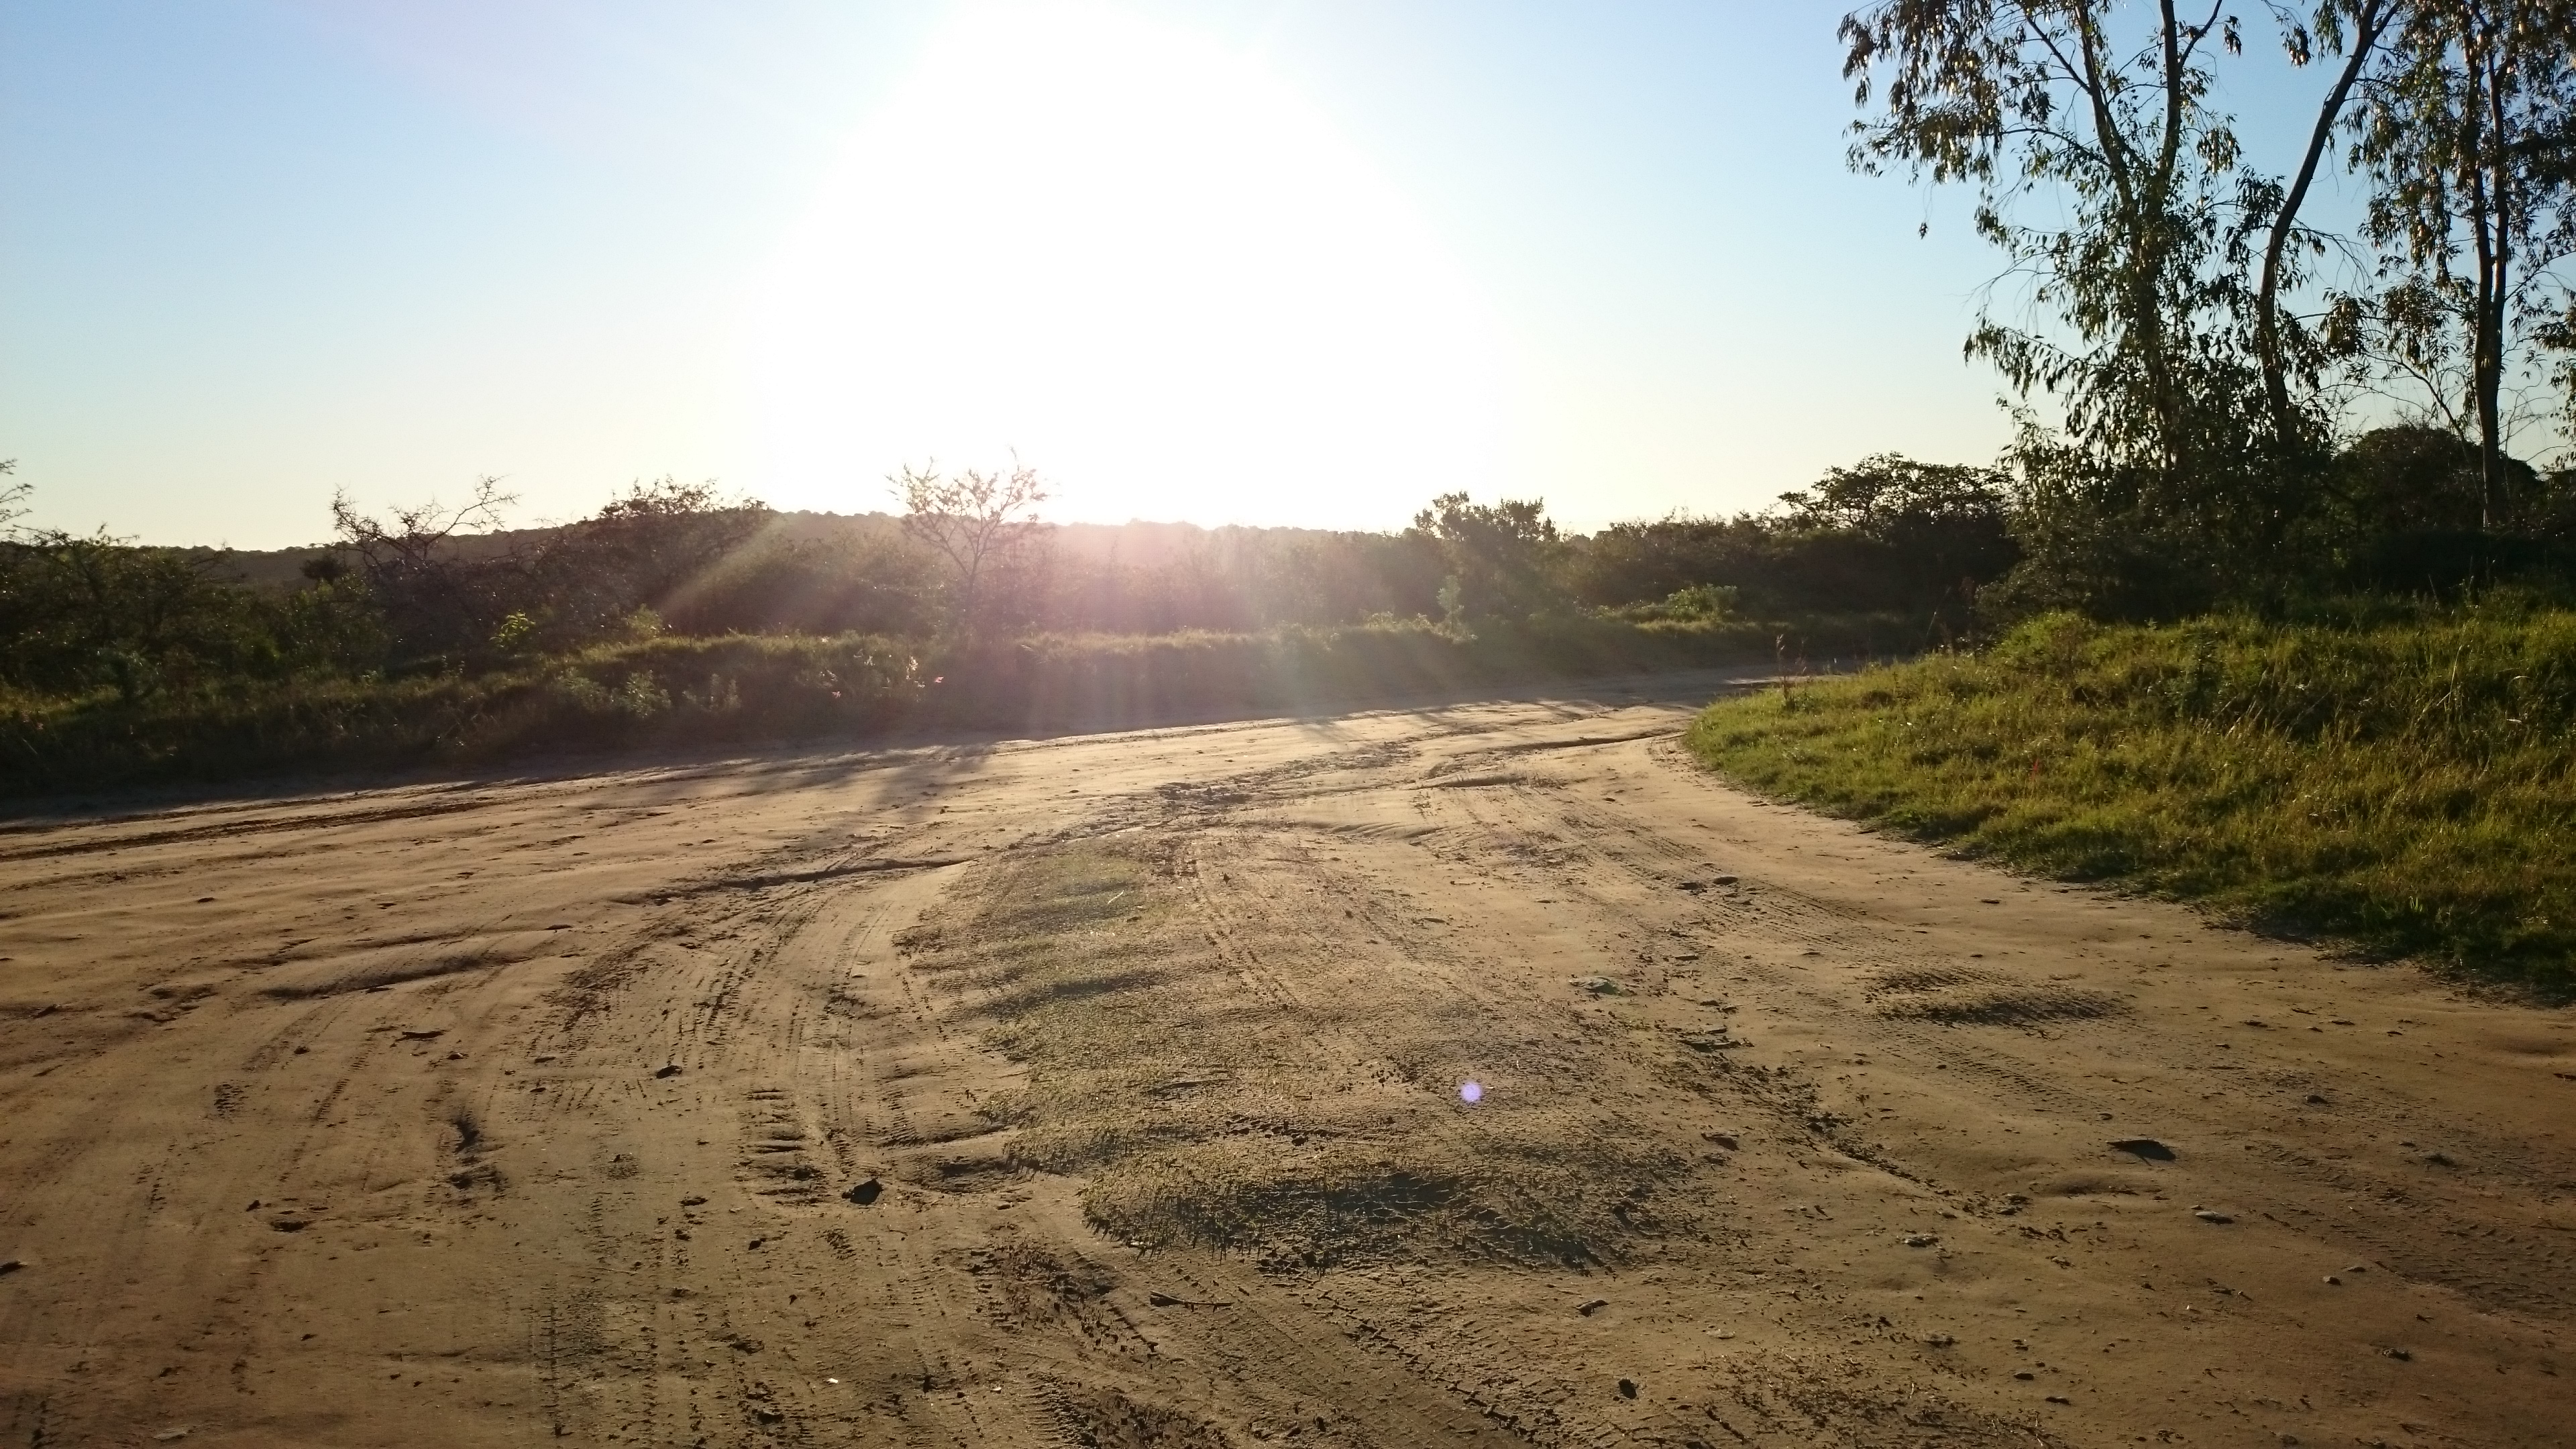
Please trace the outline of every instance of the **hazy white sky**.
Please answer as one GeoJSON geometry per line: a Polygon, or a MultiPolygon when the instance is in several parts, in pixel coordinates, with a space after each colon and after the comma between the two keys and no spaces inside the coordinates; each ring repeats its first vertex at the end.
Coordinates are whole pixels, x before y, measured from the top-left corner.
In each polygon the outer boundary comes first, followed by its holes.
{"type": "Polygon", "coordinates": [[[1991,259],[1965,233],[1965,202],[1846,174],[1835,3],[1517,3],[1513,0],[967,0],[870,5],[809,0],[0,0],[0,450],[37,489],[40,523],[252,548],[319,539],[335,488],[370,504],[462,493],[479,474],[503,475],[529,521],[583,514],[635,477],[713,478],[783,508],[873,509],[898,465],[1031,463],[1057,484],[1057,517],[1392,527],[1440,490],[1542,497],[1570,523],[1753,506],[1873,450],[1982,461],[2004,437],[1994,381],[1958,354],[1991,259]]]}

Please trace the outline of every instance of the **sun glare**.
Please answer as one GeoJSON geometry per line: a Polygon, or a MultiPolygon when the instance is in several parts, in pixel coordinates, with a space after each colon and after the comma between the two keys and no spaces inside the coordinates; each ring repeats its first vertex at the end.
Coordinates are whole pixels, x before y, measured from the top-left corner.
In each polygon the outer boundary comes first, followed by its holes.
{"type": "Polygon", "coordinates": [[[750,413],[763,431],[764,491],[776,505],[851,510],[886,506],[882,477],[901,463],[991,464],[1014,450],[1058,485],[1057,517],[1384,527],[1441,488],[1492,486],[1508,414],[1509,352],[1487,308],[1407,200],[1316,111],[1251,60],[1206,38],[1102,7],[1051,4],[971,7],[934,38],[907,79],[864,127],[767,279],[750,334],[750,413]]]}

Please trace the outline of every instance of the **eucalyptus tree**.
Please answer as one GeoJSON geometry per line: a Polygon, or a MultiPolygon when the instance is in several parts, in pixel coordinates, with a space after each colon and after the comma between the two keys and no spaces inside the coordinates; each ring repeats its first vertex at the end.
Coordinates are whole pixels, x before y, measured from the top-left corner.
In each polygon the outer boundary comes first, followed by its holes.
{"type": "Polygon", "coordinates": [[[2164,0],[2146,17],[2111,17],[2118,0],[1890,0],[1845,18],[1840,28],[1857,104],[1878,109],[1855,125],[1849,164],[1868,175],[1899,167],[1919,179],[1974,187],[1976,231],[2002,251],[2043,319],[1999,320],[1990,302],[1965,346],[1968,355],[1989,360],[2024,397],[2045,392],[2063,406],[2065,429],[2114,511],[2198,515],[2228,501],[2206,496],[2220,465],[2240,452],[2254,380],[2241,341],[2243,231],[2233,178],[2241,148],[2229,120],[2209,107],[2212,53],[2240,48],[2236,24],[2219,3],[2189,17],[2164,0]]]}
{"type": "Polygon", "coordinates": [[[2388,361],[2430,385],[2435,408],[2477,439],[2484,526],[2497,529],[2512,518],[2514,466],[2505,451],[2513,420],[2505,382],[2536,346],[2569,342],[2570,288],[2557,267],[2576,255],[2576,0],[2410,0],[2371,81],[2369,103],[2354,115],[2354,159],[2376,183],[2365,228],[2396,274],[2375,308],[2388,361]]]}

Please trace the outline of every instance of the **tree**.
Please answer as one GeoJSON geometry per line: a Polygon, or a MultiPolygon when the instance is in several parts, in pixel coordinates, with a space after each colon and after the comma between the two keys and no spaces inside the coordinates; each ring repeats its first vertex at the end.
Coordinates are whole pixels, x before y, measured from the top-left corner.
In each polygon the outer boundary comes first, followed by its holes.
{"type": "Polygon", "coordinates": [[[2336,460],[2342,491],[2356,536],[2367,546],[2391,535],[2472,532],[2479,527],[2482,510],[2479,449],[2448,429],[2402,425],[2374,429],[2355,440],[2336,460]]]}
{"type": "Polygon", "coordinates": [[[1783,530],[1793,536],[1841,536],[1868,547],[1869,565],[1887,591],[1906,603],[1939,611],[1946,604],[1963,620],[1979,586],[2000,576],[2019,560],[2019,550],[2011,534],[2009,479],[1997,469],[1925,463],[1894,454],[1878,454],[1847,468],[1832,468],[1812,489],[1784,494],[1783,530]]]}
{"type": "Polygon", "coordinates": [[[174,680],[272,670],[279,660],[278,636],[254,591],[218,579],[223,555],[139,546],[101,530],[88,534],[19,527],[31,489],[23,483],[0,489],[0,684],[73,694],[111,684],[128,705],[174,680]]]}
{"type": "Polygon", "coordinates": [[[2195,24],[2162,0],[2142,44],[2123,50],[2094,0],[1889,0],[1840,24],[1857,104],[1883,97],[1878,116],[1855,124],[1849,164],[1866,175],[1901,166],[1919,179],[1977,187],[1976,228],[2033,282],[2032,299],[2073,333],[2070,341],[1999,322],[1989,309],[1967,343],[1967,354],[1991,361],[2023,395],[2045,390],[2064,404],[2068,429],[2112,471],[2144,470],[2145,491],[2165,504],[2187,491],[2215,441],[2230,434],[2234,358],[2224,330],[2207,325],[2230,302],[2224,219],[2230,200],[2221,183],[2236,166],[2239,145],[2226,120],[2205,107],[2210,81],[2203,50],[2214,34],[2233,50],[2237,31],[2216,4],[2195,24]],[[2038,191],[2064,206],[2037,223],[2020,217],[2019,205],[2038,191]]]}
{"type": "Polygon", "coordinates": [[[468,561],[455,546],[459,534],[496,527],[516,497],[501,491],[499,478],[480,477],[466,503],[447,507],[435,501],[394,509],[386,520],[360,513],[345,492],[336,493],[330,508],[341,548],[356,556],[365,589],[382,612],[393,644],[399,654],[415,656],[479,647],[506,611],[518,559],[508,556],[468,561]]]}
{"type": "Polygon", "coordinates": [[[1465,492],[1440,495],[1416,515],[1409,535],[1438,543],[1448,566],[1440,601],[1453,622],[1484,620],[1525,621],[1531,614],[1562,605],[1567,598],[1557,577],[1566,547],[1541,500],[1499,500],[1495,505],[1473,505],[1465,492]]]}
{"type": "Polygon", "coordinates": [[[906,534],[934,552],[950,570],[948,597],[951,632],[971,640],[982,620],[996,576],[1024,560],[1026,550],[1042,526],[1035,511],[1049,496],[1036,471],[1016,462],[1008,473],[967,470],[954,476],[942,475],[934,463],[919,471],[907,465],[889,480],[904,507],[902,524],[906,534]]]}
{"type": "Polygon", "coordinates": [[[766,505],[752,499],[725,497],[712,482],[683,484],[668,476],[650,483],[636,482],[590,517],[554,531],[537,548],[526,570],[530,587],[524,607],[543,610],[539,641],[557,645],[587,639],[636,617],[638,610],[685,614],[724,564],[752,541],[772,516],[766,505]]]}
{"type": "Polygon", "coordinates": [[[2372,79],[2372,104],[2357,118],[2355,159],[2376,181],[2366,228],[2400,277],[2378,300],[2380,334],[2393,366],[2430,384],[2436,409],[2474,426],[2480,461],[2482,526],[2493,531],[2508,522],[2514,509],[2506,380],[2526,346],[2553,340],[2553,304],[2566,302],[2566,288],[2550,269],[2576,253],[2571,191],[2576,188],[2576,5],[2564,0],[2415,0],[2387,44],[2386,62],[2372,79]],[[2464,395],[2457,414],[2441,393],[2456,382],[2464,395]]]}

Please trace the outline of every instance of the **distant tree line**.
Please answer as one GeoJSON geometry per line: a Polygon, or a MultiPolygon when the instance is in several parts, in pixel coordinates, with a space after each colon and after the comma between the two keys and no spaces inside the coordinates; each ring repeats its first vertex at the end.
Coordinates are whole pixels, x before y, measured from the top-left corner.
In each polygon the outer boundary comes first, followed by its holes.
{"type": "MultiPolygon", "coordinates": [[[[0,689],[54,696],[109,692],[129,704],[164,689],[305,675],[375,676],[508,669],[550,656],[665,636],[869,634],[935,652],[1042,634],[1249,633],[1421,619],[1463,633],[1511,632],[1584,617],[1658,628],[1749,621],[1783,627],[1857,619],[1890,649],[1935,646],[2064,600],[2067,560],[2086,548],[2133,596],[2098,588],[2080,604],[2150,614],[2199,588],[2153,534],[2058,538],[2064,516],[2010,468],[1936,464],[1883,454],[1828,473],[1761,512],[1617,523],[1588,536],[1562,532],[1538,501],[1437,497],[1401,532],[1044,524],[1035,515],[1043,491],[1033,473],[899,476],[902,515],[793,515],[671,478],[633,485],[586,519],[545,529],[499,529],[511,499],[487,479],[462,502],[367,513],[343,496],[332,503],[336,537],[283,577],[249,581],[229,555],[19,526],[27,485],[0,490],[0,689]]],[[[2334,503],[2331,545],[2305,566],[2316,591],[2444,591],[2504,572],[2563,588],[2576,574],[2576,478],[2511,464],[2516,530],[2489,526],[2475,445],[2442,428],[2403,425],[2369,432],[2326,460],[2321,486],[2334,503]]]]}
{"type": "Polygon", "coordinates": [[[18,527],[26,485],[0,493],[0,688],[55,697],[107,691],[130,703],[166,689],[324,673],[351,676],[490,671],[597,646],[670,635],[867,634],[950,650],[1036,634],[1242,633],[1420,619],[1465,633],[1509,631],[1585,615],[1663,626],[1824,613],[1886,615],[1891,640],[1967,628],[1976,593],[2016,561],[2003,474],[1882,457],[1838,470],[1764,514],[1620,524],[1589,537],[1560,532],[1539,502],[1437,497],[1402,532],[1045,524],[1034,513],[1044,494],[1033,473],[899,476],[900,515],[793,515],[671,478],[633,485],[584,520],[531,530],[500,528],[513,499],[485,479],[463,501],[368,512],[344,496],[332,502],[333,542],[258,580],[223,552],[145,547],[105,535],[18,527]]]}

